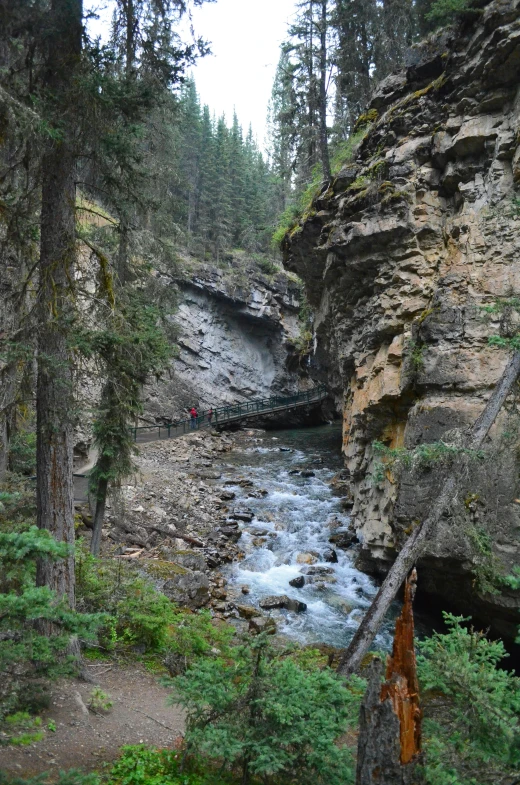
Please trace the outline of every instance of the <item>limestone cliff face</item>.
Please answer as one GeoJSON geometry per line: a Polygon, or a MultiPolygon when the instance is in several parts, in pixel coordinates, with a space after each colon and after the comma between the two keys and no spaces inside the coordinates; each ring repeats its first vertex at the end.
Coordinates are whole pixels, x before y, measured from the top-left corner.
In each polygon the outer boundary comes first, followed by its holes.
{"type": "Polygon", "coordinates": [[[300,332],[299,314],[302,295],[301,282],[283,272],[263,273],[256,263],[241,259],[230,259],[225,268],[198,264],[186,270],[172,283],[178,288],[178,306],[171,318],[177,332],[178,356],[173,360],[170,371],[160,383],[152,385],[146,391],[146,412],[158,417],[185,416],[185,408],[195,403],[200,409],[277,394],[289,394],[304,386],[296,346],[300,332]]]}
{"type": "MultiPolygon", "coordinates": [[[[304,278],[315,313],[316,356],[344,414],[344,452],[355,502],[352,515],[362,543],[360,565],[383,574],[415,522],[423,517],[433,492],[431,471],[374,479],[376,458],[372,445],[376,438],[391,447],[412,447],[437,440],[455,441],[460,430],[477,417],[506,363],[507,350],[488,345],[489,336],[516,332],[514,308],[487,316],[484,308],[520,295],[520,203],[514,195],[520,180],[520,0],[494,0],[473,27],[445,33],[412,51],[407,69],[383,81],[373,98],[367,118],[373,120],[351,164],[346,165],[332,184],[315,202],[313,210],[285,241],[286,266],[304,278]]],[[[421,565],[420,586],[443,601],[491,622],[504,634],[511,634],[518,621],[518,596],[506,590],[499,594],[487,591],[499,573],[507,574],[520,557],[520,520],[519,437],[520,413],[512,400],[493,430],[487,446],[488,458],[475,464],[461,480],[459,500],[439,528],[421,565]]]]}

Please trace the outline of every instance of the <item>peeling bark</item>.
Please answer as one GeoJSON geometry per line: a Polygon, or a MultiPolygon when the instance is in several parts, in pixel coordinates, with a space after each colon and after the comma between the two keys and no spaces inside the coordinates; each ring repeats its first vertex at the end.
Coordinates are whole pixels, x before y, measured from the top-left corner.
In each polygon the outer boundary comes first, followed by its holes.
{"type": "Polygon", "coordinates": [[[414,644],[413,600],[415,592],[417,574],[414,569],[406,582],[405,591],[405,599],[401,615],[397,620],[392,654],[387,661],[386,679],[381,692],[381,700],[390,699],[400,724],[400,762],[407,765],[420,751],[421,743],[421,723],[422,715],[419,705],[419,691],[414,644]]]}
{"type": "Polygon", "coordinates": [[[385,682],[381,685],[383,663],[377,658],[370,663],[368,688],[360,712],[360,730],[359,734],[356,785],[413,785],[417,781],[415,775],[415,764],[420,753],[421,735],[421,719],[414,647],[414,626],[412,605],[416,581],[415,569],[406,583],[405,600],[401,615],[397,620],[392,655],[388,657],[385,682]]]}

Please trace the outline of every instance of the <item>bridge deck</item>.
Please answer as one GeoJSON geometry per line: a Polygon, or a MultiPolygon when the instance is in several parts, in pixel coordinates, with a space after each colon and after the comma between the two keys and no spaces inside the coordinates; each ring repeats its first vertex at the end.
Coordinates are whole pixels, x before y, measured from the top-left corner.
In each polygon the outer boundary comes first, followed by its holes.
{"type": "MultiPolygon", "coordinates": [[[[279,396],[251,401],[242,404],[220,407],[214,410],[211,422],[206,411],[202,412],[198,418],[194,429],[191,419],[187,419],[175,424],[142,426],[131,429],[136,443],[145,443],[176,438],[199,429],[220,428],[237,421],[278,413],[319,403],[327,397],[328,393],[325,387],[319,386],[305,392],[292,396],[283,397],[279,396]]],[[[88,494],[88,473],[74,473],[74,491],[75,501],[86,501],[88,494]]]]}

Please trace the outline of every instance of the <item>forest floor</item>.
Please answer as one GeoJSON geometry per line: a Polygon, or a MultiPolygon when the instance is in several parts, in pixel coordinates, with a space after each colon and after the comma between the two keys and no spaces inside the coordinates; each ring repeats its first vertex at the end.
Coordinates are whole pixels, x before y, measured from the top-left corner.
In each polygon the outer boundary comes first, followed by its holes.
{"type": "Polygon", "coordinates": [[[51,685],[51,705],[41,715],[44,738],[27,746],[8,745],[0,748],[0,769],[16,776],[31,776],[37,774],[77,768],[87,771],[100,768],[103,763],[113,761],[119,756],[121,745],[145,744],[171,748],[183,733],[184,717],[182,708],[176,705],[168,705],[171,690],[161,685],[157,676],[150,673],[140,664],[118,664],[113,661],[101,662],[86,665],[86,670],[92,674],[93,684],[83,680],[61,680],[51,685]],[[107,713],[94,713],[87,708],[92,690],[96,685],[108,695],[114,704],[107,713]]]}

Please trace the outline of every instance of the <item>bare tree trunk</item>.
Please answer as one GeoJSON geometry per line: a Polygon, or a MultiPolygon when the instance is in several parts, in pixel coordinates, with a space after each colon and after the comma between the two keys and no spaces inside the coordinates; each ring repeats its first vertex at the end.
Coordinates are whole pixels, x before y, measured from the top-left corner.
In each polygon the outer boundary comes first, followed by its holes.
{"type": "Polygon", "coordinates": [[[321,0],[320,39],[320,74],[319,97],[319,108],[320,130],[319,134],[320,148],[320,153],[322,162],[323,176],[325,180],[330,181],[332,177],[328,145],[327,118],[327,92],[326,88],[327,72],[327,0],[321,0]]]}
{"type": "MultiPolygon", "coordinates": [[[[362,660],[369,648],[390,606],[406,576],[423,551],[425,542],[432,534],[437,524],[454,499],[458,483],[457,468],[461,463],[460,459],[451,467],[450,475],[446,480],[438,497],[425,521],[414,530],[399,553],[396,559],[338,666],[338,672],[347,676],[358,670],[362,660]]],[[[480,448],[520,373],[520,351],[517,351],[510,359],[485,408],[472,427],[465,446],[473,451],[480,448]]]]}
{"type": "Polygon", "coordinates": [[[108,480],[103,478],[99,480],[96,495],[96,504],[93,522],[93,531],[91,540],[90,551],[93,556],[98,556],[100,550],[102,530],[105,511],[108,486],[108,480]]]}
{"type": "Polygon", "coordinates": [[[41,560],[37,566],[37,585],[44,585],[56,591],[58,596],[67,598],[71,608],[75,603],[73,488],[72,467],[72,429],[73,407],[72,366],[67,341],[68,319],[70,315],[75,264],[75,155],[72,148],[71,129],[72,118],[68,114],[65,102],[72,108],[72,90],[81,52],[82,22],[82,0],[52,0],[45,82],[49,102],[64,102],[60,139],[49,141],[42,165],[42,198],[38,306],[39,326],[38,345],[37,418],[37,522],[39,527],[46,529],[59,541],[68,543],[72,548],[68,558],[59,561],[41,560]]]}

